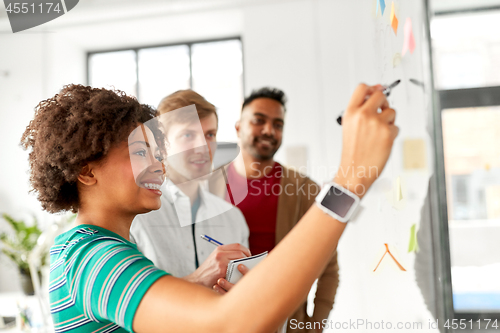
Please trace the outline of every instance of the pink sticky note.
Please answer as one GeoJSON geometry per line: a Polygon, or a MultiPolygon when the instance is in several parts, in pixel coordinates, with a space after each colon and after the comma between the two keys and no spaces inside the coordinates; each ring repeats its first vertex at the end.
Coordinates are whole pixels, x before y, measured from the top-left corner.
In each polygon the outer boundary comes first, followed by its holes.
{"type": "Polygon", "coordinates": [[[402,56],[404,56],[407,51],[409,50],[411,54],[414,52],[416,46],[412,28],[411,18],[407,18],[405,23],[404,32],[404,40],[402,52],[402,56]]]}

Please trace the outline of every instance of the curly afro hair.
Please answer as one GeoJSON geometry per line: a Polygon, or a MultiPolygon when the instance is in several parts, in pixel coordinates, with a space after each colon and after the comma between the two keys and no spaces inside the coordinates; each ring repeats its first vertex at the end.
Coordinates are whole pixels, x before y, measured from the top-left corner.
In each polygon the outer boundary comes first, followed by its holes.
{"type": "Polygon", "coordinates": [[[149,121],[156,116],[156,111],[148,105],[140,104],[135,98],[127,96],[123,92],[72,84],[63,87],[60,93],[49,99],[40,102],[35,109],[35,114],[34,118],[27,127],[21,139],[21,144],[24,149],[32,148],[29,155],[30,171],[30,182],[44,210],[53,213],[64,211],[77,212],[79,207],[79,196],[77,186],[77,178],[84,166],[91,161],[100,161],[104,159],[112,147],[126,140],[133,129],[137,126],[146,122],[154,134],[159,146],[164,147],[164,139],[155,120],[149,121]]]}

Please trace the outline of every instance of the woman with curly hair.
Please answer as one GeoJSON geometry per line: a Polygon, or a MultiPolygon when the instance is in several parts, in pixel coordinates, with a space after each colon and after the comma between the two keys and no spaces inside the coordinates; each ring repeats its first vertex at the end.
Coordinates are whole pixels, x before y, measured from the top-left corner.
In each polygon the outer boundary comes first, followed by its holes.
{"type": "MultiPolygon", "coordinates": [[[[22,138],[23,147],[30,150],[30,181],[44,209],[53,213],[70,210],[78,213],[74,228],[60,235],[51,249],[50,304],[56,332],[199,332],[273,332],[302,301],[334,251],[345,225],[326,214],[317,206],[313,206],[297,225],[260,265],[251,271],[235,286],[224,285],[229,292],[222,296],[209,289],[172,276],[154,266],[129,240],[129,230],[134,216],[160,208],[160,186],[166,176],[161,161],[165,145],[158,124],[154,122],[155,111],[123,93],[77,85],[64,86],[59,94],[40,103],[22,138]]],[[[359,192],[358,187],[368,189],[385,166],[398,130],[394,123],[395,111],[390,108],[380,86],[359,85],[354,93],[343,118],[343,151],[340,169],[376,167],[379,172],[366,178],[357,178],[354,173],[338,172],[335,182],[353,192],[359,192]]]]}

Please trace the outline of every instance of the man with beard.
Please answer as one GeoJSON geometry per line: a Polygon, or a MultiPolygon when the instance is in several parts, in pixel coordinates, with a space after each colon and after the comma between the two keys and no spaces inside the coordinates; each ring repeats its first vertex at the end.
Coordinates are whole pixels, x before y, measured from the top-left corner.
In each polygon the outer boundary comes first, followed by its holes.
{"type": "Polygon", "coordinates": [[[163,125],[167,143],[168,180],[162,185],[161,209],[145,214],[137,215],[132,224],[129,238],[138,245],[139,250],[157,266],[177,277],[212,288],[218,279],[225,277],[228,261],[251,256],[248,247],[248,228],[240,210],[204,189],[200,184],[212,171],[212,159],[216,145],[216,136],[218,128],[218,119],[215,107],[200,95],[191,90],[180,90],[164,98],[158,106],[159,117],[163,125]],[[201,234],[206,234],[226,245],[216,247],[200,238],[201,234]]]}
{"type": "MultiPolygon", "coordinates": [[[[320,190],[319,186],[306,176],[281,165],[272,159],[282,143],[282,135],[285,121],[286,103],[286,96],[281,90],[270,88],[263,88],[253,92],[244,100],[240,119],[235,125],[241,150],[241,158],[236,160],[227,167],[228,184],[234,186],[247,181],[248,193],[244,199],[237,204],[245,217],[250,230],[249,244],[252,254],[256,254],[266,251],[271,251],[278,242],[292,229],[313,203],[320,190]]],[[[337,253],[335,252],[323,272],[319,277],[314,302],[315,306],[312,318],[307,315],[307,301],[303,303],[288,320],[295,319],[299,322],[303,322],[305,328],[307,321],[320,322],[327,319],[332,308],[338,284],[338,274],[337,253]]],[[[305,332],[305,330],[292,330],[289,326],[287,332],[305,332]]],[[[232,200],[227,195],[225,200],[232,200]]],[[[322,327],[318,324],[311,327],[322,327]]]]}

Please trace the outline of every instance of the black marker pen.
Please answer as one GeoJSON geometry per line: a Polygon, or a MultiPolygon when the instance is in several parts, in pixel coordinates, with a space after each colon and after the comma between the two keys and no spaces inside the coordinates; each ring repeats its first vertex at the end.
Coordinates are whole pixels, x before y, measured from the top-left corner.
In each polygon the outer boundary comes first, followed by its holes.
{"type": "MultiPolygon", "coordinates": [[[[396,86],[401,82],[401,80],[397,80],[388,86],[383,90],[383,93],[387,98],[390,94],[392,89],[396,86]]],[[[340,125],[342,125],[342,117],[344,113],[344,111],[343,110],[337,119],[337,123],[340,125]]]]}

